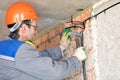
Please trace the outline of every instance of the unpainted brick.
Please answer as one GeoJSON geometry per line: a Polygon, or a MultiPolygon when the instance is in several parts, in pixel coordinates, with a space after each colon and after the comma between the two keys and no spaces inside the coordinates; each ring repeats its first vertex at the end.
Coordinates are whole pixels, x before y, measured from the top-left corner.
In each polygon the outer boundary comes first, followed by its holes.
{"type": "Polygon", "coordinates": [[[37,38],[34,42],[35,45],[38,46],[39,46],[40,43],[41,45],[41,37],[39,38],[37,38]]]}
{"type": "Polygon", "coordinates": [[[42,37],[41,42],[44,42],[48,40],[48,33],[46,33],[41,37],[41,39],[42,37]]]}
{"type": "Polygon", "coordinates": [[[41,51],[45,49],[45,44],[45,43],[38,46],[38,50],[41,51]]]}
{"type": "Polygon", "coordinates": [[[64,27],[61,25],[60,25],[56,28],[55,33],[58,34],[59,34],[63,31],[64,27]]]}
{"type": "Polygon", "coordinates": [[[49,34],[49,38],[53,38],[56,34],[55,33],[55,29],[54,29],[50,31],[49,34]]]}

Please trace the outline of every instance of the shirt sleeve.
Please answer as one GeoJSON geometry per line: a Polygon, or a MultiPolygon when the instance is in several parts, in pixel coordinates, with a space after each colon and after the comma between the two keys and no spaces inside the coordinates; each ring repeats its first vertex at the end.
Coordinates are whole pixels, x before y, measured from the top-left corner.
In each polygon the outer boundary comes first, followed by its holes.
{"type": "Polygon", "coordinates": [[[58,61],[59,60],[62,58],[62,53],[60,47],[56,47],[54,48],[48,48],[44,50],[39,53],[40,55],[46,57],[50,57],[54,60],[58,61]]]}
{"type": "MultiPolygon", "coordinates": [[[[65,60],[61,60],[57,61],[51,58],[51,57],[48,57],[47,51],[49,54],[49,56],[53,55],[52,54],[54,55],[55,51],[49,51],[49,49],[46,51],[39,52],[37,51],[32,47],[28,45],[24,44],[19,48],[19,50],[18,50],[15,58],[16,68],[17,68],[21,70],[26,73],[38,78],[38,79],[43,80],[60,80],[65,78],[65,77],[81,67],[81,63],[80,62],[77,58],[78,57],[72,57],[65,60]],[[44,52],[47,56],[39,55],[42,54],[43,54],[44,52]]],[[[52,56],[53,57],[54,57],[56,56],[52,56]]]]}

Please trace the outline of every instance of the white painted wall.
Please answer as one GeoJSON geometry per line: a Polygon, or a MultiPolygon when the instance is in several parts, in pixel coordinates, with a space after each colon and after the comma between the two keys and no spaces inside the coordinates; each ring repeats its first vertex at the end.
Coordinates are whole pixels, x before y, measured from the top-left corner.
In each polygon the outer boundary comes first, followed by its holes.
{"type": "MultiPolygon", "coordinates": [[[[93,56],[95,63],[96,80],[120,80],[120,3],[119,4],[109,9],[104,13],[102,13],[95,18],[92,19],[92,29],[93,45],[94,45],[93,52],[93,56]]],[[[102,10],[118,2],[120,2],[120,1],[120,0],[112,0],[110,1],[109,1],[103,4],[96,7],[94,5],[93,9],[94,8],[92,13],[93,15],[96,14],[102,10]]]]}

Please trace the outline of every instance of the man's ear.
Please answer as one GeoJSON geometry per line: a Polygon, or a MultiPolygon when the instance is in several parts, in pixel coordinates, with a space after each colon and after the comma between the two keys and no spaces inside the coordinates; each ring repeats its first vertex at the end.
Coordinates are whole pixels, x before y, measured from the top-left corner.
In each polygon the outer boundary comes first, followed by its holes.
{"type": "Polygon", "coordinates": [[[25,33],[27,29],[26,30],[27,26],[26,24],[22,24],[21,27],[22,34],[23,33],[25,33]]]}

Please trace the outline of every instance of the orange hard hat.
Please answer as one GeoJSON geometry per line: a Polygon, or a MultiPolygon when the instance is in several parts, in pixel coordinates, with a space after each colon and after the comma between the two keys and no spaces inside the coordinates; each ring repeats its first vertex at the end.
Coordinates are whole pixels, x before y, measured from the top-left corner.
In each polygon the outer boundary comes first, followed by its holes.
{"type": "Polygon", "coordinates": [[[6,13],[6,25],[12,24],[18,22],[25,20],[36,20],[37,19],[37,15],[35,10],[32,6],[27,3],[23,2],[18,2],[9,7],[6,13]]]}

